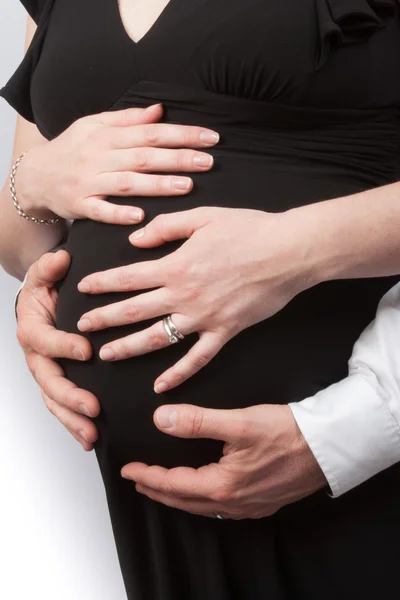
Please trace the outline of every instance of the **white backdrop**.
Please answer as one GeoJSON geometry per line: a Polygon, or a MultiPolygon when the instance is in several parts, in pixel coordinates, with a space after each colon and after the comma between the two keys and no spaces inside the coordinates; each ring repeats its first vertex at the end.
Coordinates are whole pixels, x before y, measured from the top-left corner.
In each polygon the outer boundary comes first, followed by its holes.
{"type": "MultiPolygon", "coordinates": [[[[15,323],[13,310],[14,294],[20,283],[0,270],[0,555],[0,598],[7,600],[39,599],[44,600],[126,600],[107,508],[103,485],[94,452],[87,453],[46,408],[38,388],[27,367],[15,335],[15,323]]],[[[0,7],[0,87],[5,83],[22,58],[26,20],[26,12],[18,0],[2,0],[0,7]]],[[[0,188],[6,178],[10,163],[16,113],[4,100],[0,98],[0,188]]]]}

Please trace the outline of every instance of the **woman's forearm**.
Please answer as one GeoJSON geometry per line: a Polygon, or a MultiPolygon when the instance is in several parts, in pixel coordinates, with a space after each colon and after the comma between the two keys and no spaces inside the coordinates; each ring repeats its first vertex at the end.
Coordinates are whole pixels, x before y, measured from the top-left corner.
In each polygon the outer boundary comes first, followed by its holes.
{"type": "MultiPolygon", "coordinates": [[[[22,281],[26,272],[31,264],[44,253],[58,245],[66,237],[68,222],[63,219],[53,225],[41,225],[30,222],[20,216],[14,207],[9,188],[9,174],[0,193],[0,265],[11,275],[22,281]]],[[[47,139],[41,135],[36,126],[18,114],[17,116],[13,151],[12,156],[12,163],[23,152],[39,145],[47,143],[47,139]]],[[[27,213],[37,217],[48,218],[48,211],[32,206],[32,202],[28,201],[21,192],[21,172],[25,168],[21,162],[16,177],[17,196],[21,202],[21,206],[27,213]]],[[[27,51],[36,30],[36,25],[32,18],[28,16],[25,41],[25,51],[27,51]]],[[[32,184],[28,181],[27,185],[28,189],[32,189],[32,184]]],[[[26,177],[22,173],[22,178],[26,177]]]]}
{"type": "Polygon", "coordinates": [[[325,281],[336,279],[388,276],[400,273],[400,181],[349,196],[325,201],[290,210],[286,214],[290,221],[295,232],[303,231],[303,243],[299,258],[305,266],[305,279],[312,285],[325,281]]]}
{"type": "MultiPolygon", "coordinates": [[[[8,185],[8,181],[6,181],[0,193],[0,264],[6,272],[22,281],[29,266],[43,254],[56,246],[66,237],[68,229],[68,221],[62,219],[57,223],[52,225],[38,224],[28,221],[20,216],[13,204],[8,185]]],[[[36,211],[34,216],[42,216],[36,211]]]]}

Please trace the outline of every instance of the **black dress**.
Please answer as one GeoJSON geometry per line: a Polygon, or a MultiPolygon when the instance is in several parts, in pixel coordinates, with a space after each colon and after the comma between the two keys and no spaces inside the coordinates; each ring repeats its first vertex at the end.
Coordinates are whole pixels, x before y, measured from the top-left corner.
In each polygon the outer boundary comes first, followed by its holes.
{"type": "MultiPolygon", "coordinates": [[[[135,44],[123,27],[116,0],[22,0],[39,25],[26,57],[0,93],[24,117],[34,122],[48,140],[62,133],[74,120],[87,114],[163,102],[166,122],[214,127],[221,135],[221,142],[211,150],[216,164],[210,172],[192,175],[196,186],[188,196],[175,198],[110,198],[114,202],[143,206],[147,222],[160,212],[179,211],[202,205],[250,208],[274,212],[374,188],[400,179],[400,16],[396,0],[171,0],[149,32],[135,44]]],[[[203,464],[219,459],[222,443],[205,440],[181,440],[162,434],[153,425],[152,414],[159,404],[186,402],[207,407],[234,408],[269,402],[281,404],[300,400],[347,376],[347,361],[357,337],[373,318],[379,299],[396,281],[397,277],[327,282],[299,295],[277,315],[244,331],[229,342],[208,366],[179,387],[159,396],[152,391],[155,378],[184,354],[197,339],[197,333],[163,350],[119,362],[104,363],[97,356],[103,343],[142,329],[159,319],[86,334],[96,351],[89,362],[60,360],[68,378],[97,395],[103,409],[95,421],[100,433],[95,449],[104,482],[119,558],[129,600],[333,600],[390,598],[397,593],[400,526],[400,465],[396,465],[334,501],[323,491],[280,510],[276,515],[258,520],[220,521],[169,508],[135,492],[134,485],[119,476],[123,464],[137,460],[166,466],[203,464]]],[[[57,318],[58,328],[79,334],[76,324],[83,312],[133,295],[121,293],[90,296],[77,292],[76,283],[89,273],[143,260],[155,259],[175,250],[183,241],[170,243],[154,249],[136,249],[129,244],[128,235],[135,227],[74,220],[66,248],[72,255],[72,265],[60,288],[57,318]]]]}

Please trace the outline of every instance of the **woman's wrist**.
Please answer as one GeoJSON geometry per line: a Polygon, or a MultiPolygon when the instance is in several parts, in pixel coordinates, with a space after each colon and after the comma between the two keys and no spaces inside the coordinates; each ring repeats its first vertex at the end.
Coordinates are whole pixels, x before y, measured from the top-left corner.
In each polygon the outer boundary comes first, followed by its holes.
{"type": "MultiPolygon", "coordinates": [[[[278,254],[281,267],[278,267],[282,273],[293,296],[314,286],[321,282],[321,260],[315,251],[315,235],[310,224],[310,220],[307,213],[302,207],[282,212],[277,215],[281,221],[274,224],[273,225],[279,238],[279,243],[281,250],[278,254]]],[[[269,271],[269,257],[267,257],[267,268],[269,271]]]]}
{"type": "Polygon", "coordinates": [[[42,219],[52,219],[58,217],[55,213],[48,208],[43,201],[39,186],[42,179],[40,172],[35,164],[35,148],[32,148],[24,155],[18,167],[15,179],[15,189],[18,202],[22,210],[28,215],[42,219]]]}
{"type": "Polygon", "coordinates": [[[338,279],[388,276],[400,273],[400,237],[398,233],[400,229],[400,183],[395,183],[348,196],[332,199],[293,209],[284,213],[289,227],[298,241],[299,258],[302,262],[300,278],[304,279],[305,289],[326,281],[338,279]]]}
{"type": "Polygon", "coordinates": [[[297,284],[300,292],[333,278],[339,273],[340,255],[342,251],[340,239],[336,239],[343,234],[338,227],[335,219],[331,221],[327,220],[329,210],[322,202],[291,209],[285,212],[286,224],[295,241],[298,270],[297,284]]]}

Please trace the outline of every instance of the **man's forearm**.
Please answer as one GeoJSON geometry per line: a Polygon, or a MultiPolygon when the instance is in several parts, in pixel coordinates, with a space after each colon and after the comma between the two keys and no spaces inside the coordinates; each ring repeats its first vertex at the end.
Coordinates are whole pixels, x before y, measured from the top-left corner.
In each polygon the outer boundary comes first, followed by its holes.
{"type": "Polygon", "coordinates": [[[307,239],[302,250],[301,258],[306,266],[305,276],[312,285],[327,280],[386,276],[400,273],[400,182],[391,184],[352,195],[316,203],[288,211],[287,216],[293,220],[293,227],[306,233],[307,239]]]}

